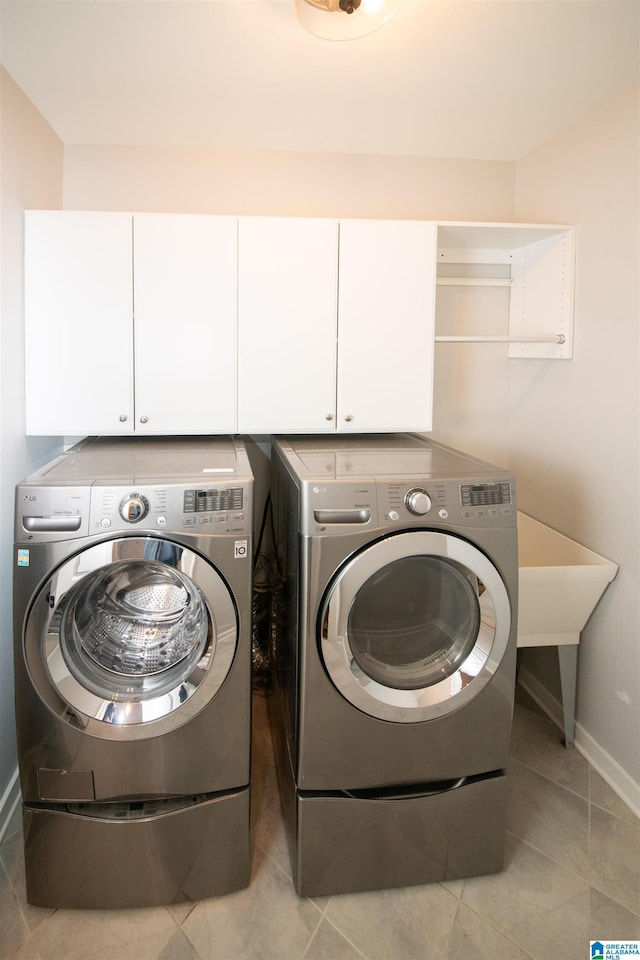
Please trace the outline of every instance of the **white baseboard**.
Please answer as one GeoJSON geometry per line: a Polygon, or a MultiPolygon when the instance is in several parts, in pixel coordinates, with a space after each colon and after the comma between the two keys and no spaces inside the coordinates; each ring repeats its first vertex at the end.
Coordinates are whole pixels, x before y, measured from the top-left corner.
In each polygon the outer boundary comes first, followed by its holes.
{"type": "MultiPolygon", "coordinates": [[[[576,723],[574,746],[630,809],[640,818],[640,787],[579,723],[576,723]]],[[[518,682],[522,687],[559,728],[563,730],[563,718],[562,705],[537,679],[533,673],[523,666],[518,671],[518,682]]]]}
{"type": "Polygon", "coordinates": [[[2,842],[10,824],[15,811],[21,800],[19,774],[17,766],[13,775],[0,801],[0,842],[2,842]]]}

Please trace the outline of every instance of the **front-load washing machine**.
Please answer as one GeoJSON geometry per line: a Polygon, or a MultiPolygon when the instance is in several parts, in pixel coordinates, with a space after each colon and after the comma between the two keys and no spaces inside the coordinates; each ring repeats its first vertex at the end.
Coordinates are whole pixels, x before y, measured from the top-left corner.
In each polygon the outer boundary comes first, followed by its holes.
{"type": "Polygon", "coordinates": [[[233,438],[93,438],[82,442],[16,486],[14,591],[16,707],[28,902],[47,907],[122,907],[172,903],[226,893],[248,885],[250,865],[249,818],[251,679],[251,578],[253,479],[244,445],[233,438]]]}
{"type": "Polygon", "coordinates": [[[506,471],[417,436],[416,435],[276,438],[272,456],[272,488],[278,581],[271,653],[273,683],[270,704],[281,796],[297,893],[310,896],[393,887],[495,872],[503,868],[507,760],[515,684],[518,561],[514,478],[506,471]]]}

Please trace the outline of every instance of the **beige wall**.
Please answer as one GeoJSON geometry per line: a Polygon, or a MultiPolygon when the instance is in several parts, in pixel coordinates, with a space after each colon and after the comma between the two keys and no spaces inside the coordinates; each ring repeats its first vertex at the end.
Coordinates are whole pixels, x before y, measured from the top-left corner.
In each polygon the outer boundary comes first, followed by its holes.
{"type": "Polygon", "coordinates": [[[66,209],[122,210],[256,215],[501,220],[512,220],[515,165],[498,162],[277,152],[202,150],[70,145],[65,148],[64,205],[66,209]]]}
{"type": "MultiPolygon", "coordinates": [[[[522,159],[517,165],[516,218],[538,220],[550,218],[577,225],[575,344],[574,360],[546,364],[541,361],[514,361],[510,371],[509,413],[511,465],[518,477],[521,508],[620,565],[620,571],[584,631],[580,648],[577,717],[580,727],[577,739],[601,752],[600,764],[618,764],[638,784],[640,777],[640,625],[638,608],[639,558],[639,301],[639,114],[638,88],[634,88],[522,159]]],[[[527,654],[527,664],[547,686],[555,664],[549,655],[527,654]]]]}
{"type": "Polygon", "coordinates": [[[57,438],[26,438],[24,418],[23,277],[24,209],[31,207],[58,208],[62,202],[63,145],[9,75],[0,67],[0,103],[2,119],[2,136],[0,142],[2,253],[1,269],[0,332],[0,541],[3,547],[0,559],[0,656],[3,668],[0,672],[0,830],[7,807],[17,796],[14,778],[17,764],[14,727],[12,656],[12,600],[13,554],[10,546],[13,541],[14,486],[26,473],[47,459],[57,445],[57,438]]]}

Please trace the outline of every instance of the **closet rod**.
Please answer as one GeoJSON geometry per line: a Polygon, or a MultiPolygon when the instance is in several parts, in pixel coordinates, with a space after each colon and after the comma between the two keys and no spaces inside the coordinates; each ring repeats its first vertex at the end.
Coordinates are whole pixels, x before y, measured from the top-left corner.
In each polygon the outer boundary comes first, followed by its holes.
{"type": "Polygon", "coordinates": [[[550,336],[519,336],[515,335],[511,336],[435,336],[435,342],[481,342],[504,343],[545,343],[564,344],[567,338],[562,334],[550,336]]]}

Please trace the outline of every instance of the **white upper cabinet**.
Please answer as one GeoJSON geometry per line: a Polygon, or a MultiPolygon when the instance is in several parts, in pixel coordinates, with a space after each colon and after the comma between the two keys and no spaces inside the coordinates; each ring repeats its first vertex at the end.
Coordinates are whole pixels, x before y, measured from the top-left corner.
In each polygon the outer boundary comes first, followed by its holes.
{"type": "Polygon", "coordinates": [[[26,214],[26,333],[27,433],[73,435],[234,433],[236,428],[236,329],[237,219],[226,217],[37,211],[26,214]]]}
{"type": "Polygon", "coordinates": [[[330,220],[275,218],[239,218],[239,280],[238,284],[239,362],[238,375],[239,393],[238,432],[268,433],[323,432],[335,430],[337,273],[338,265],[338,223],[330,220]]]}
{"type": "Polygon", "coordinates": [[[425,221],[380,221],[340,221],[338,324],[337,430],[358,432],[429,431],[432,427],[434,328],[436,258],[436,225],[425,221]]]}
{"type": "Polygon", "coordinates": [[[573,323],[574,230],[570,226],[416,221],[30,211],[25,220],[26,433],[60,435],[388,432],[432,430],[434,341],[507,341],[510,357],[571,358],[573,323]],[[467,293],[452,288],[478,287],[471,319],[467,293]],[[475,309],[487,316],[487,329],[476,330],[475,309]],[[440,329],[435,337],[436,285],[442,288],[437,310],[440,329]]]}
{"type": "Polygon", "coordinates": [[[346,221],[270,218],[240,218],[239,231],[239,432],[302,432],[430,430],[432,421],[433,325],[435,295],[436,231],[434,223],[403,221],[346,221]]]}
{"type": "Polygon", "coordinates": [[[163,215],[134,215],[133,232],[134,244],[135,431],[156,434],[181,434],[234,433],[236,428],[236,319],[237,219],[230,217],[163,215]]]}
{"type": "Polygon", "coordinates": [[[131,216],[126,214],[46,211],[28,212],[25,221],[26,433],[78,435],[131,432],[133,419],[131,216]]]}

